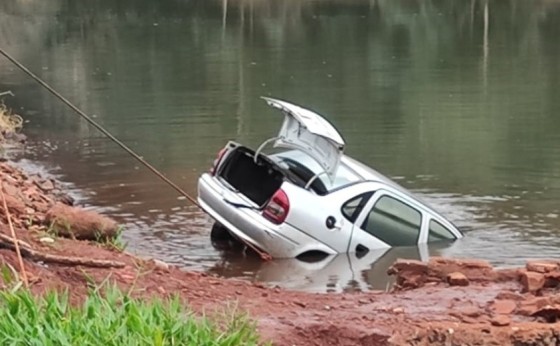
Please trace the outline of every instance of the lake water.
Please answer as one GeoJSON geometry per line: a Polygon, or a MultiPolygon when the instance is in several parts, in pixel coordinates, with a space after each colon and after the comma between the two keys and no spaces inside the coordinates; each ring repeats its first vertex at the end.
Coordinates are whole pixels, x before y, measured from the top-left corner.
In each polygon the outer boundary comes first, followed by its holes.
{"type": "Polygon", "coordinates": [[[10,90],[17,95],[3,100],[28,120],[25,131],[30,139],[25,157],[39,163],[72,185],[83,204],[105,212],[125,225],[129,251],[154,256],[189,269],[203,270],[220,275],[258,280],[293,288],[318,291],[384,288],[387,284],[385,269],[397,257],[426,258],[430,255],[484,258],[499,266],[519,265],[527,258],[558,257],[560,231],[560,1],[426,1],[394,0],[345,1],[141,0],[49,0],[3,0],[0,4],[0,45],[187,191],[196,195],[196,177],[208,170],[218,150],[230,139],[255,146],[277,132],[282,119],[275,111],[268,109],[259,96],[275,96],[314,109],[333,122],[348,142],[346,153],[389,175],[424,198],[456,224],[474,229],[463,240],[443,247],[400,249],[372,253],[363,260],[343,254],[312,265],[290,260],[262,263],[252,257],[222,255],[211,247],[208,236],[212,221],[71,111],[2,58],[0,62],[0,90],[10,90]]]}

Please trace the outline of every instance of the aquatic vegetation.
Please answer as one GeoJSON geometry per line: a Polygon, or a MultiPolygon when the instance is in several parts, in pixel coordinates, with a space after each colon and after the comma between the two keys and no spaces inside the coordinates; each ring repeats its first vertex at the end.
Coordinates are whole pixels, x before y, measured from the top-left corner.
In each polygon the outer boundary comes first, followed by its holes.
{"type": "Polygon", "coordinates": [[[133,298],[113,286],[101,291],[93,289],[80,307],[71,304],[67,293],[50,292],[42,296],[35,296],[27,290],[0,291],[0,338],[2,344],[19,345],[187,345],[255,345],[259,343],[254,324],[244,316],[234,313],[224,321],[218,320],[211,321],[206,317],[199,317],[184,308],[178,297],[166,300],[158,298],[147,300],[133,298]]]}
{"type": "Polygon", "coordinates": [[[23,120],[19,115],[15,114],[5,106],[5,104],[0,102],[0,140],[2,140],[6,134],[10,133],[14,133],[20,130],[23,124],[23,120]]]}

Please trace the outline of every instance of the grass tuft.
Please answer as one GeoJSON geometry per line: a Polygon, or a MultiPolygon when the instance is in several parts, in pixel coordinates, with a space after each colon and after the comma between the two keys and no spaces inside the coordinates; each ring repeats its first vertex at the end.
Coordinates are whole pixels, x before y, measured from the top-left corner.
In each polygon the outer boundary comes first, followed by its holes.
{"type": "Polygon", "coordinates": [[[96,242],[101,244],[110,250],[114,250],[118,252],[122,252],[128,247],[128,243],[123,240],[123,236],[124,228],[123,226],[119,226],[114,236],[110,237],[102,237],[100,233],[96,236],[97,238],[96,242]]]}
{"type": "Polygon", "coordinates": [[[67,293],[50,292],[43,296],[34,296],[28,290],[4,291],[0,292],[0,340],[7,345],[126,345],[206,345],[211,346],[258,345],[259,341],[254,324],[245,316],[234,314],[225,323],[213,322],[206,318],[197,317],[184,308],[177,297],[167,300],[155,299],[146,301],[130,297],[115,287],[109,287],[101,292],[96,290],[91,292],[82,306],[71,306],[67,293]]]}
{"type": "Polygon", "coordinates": [[[12,133],[16,132],[22,128],[23,122],[22,118],[18,115],[11,112],[4,104],[0,102],[0,132],[4,134],[8,133],[12,133]]]}

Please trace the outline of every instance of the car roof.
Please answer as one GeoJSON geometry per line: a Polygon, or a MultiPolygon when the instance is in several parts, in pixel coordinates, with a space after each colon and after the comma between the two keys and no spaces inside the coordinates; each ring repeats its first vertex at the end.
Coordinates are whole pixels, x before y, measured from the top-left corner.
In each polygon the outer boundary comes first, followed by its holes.
{"type": "MultiPolygon", "coordinates": [[[[417,201],[436,214],[439,214],[425,202],[400,185],[383,174],[372,168],[344,154],[341,159],[340,165],[332,182],[323,176],[318,176],[325,186],[328,192],[356,183],[369,181],[374,182],[380,182],[417,201]]],[[[298,162],[309,169],[316,174],[323,172],[321,166],[310,156],[298,150],[289,150],[269,155],[272,159],[280,159],[287,158],[298,162]]]]}
{"type": "MultiPolygon", "coordinates": [[[[336,173],[335,178],[332,183],[322,175],[319,175],[318,179],[321,179],[329,191],[351,184],[363,181],[375,181],[384,183],[404,193],[408,194],[406,189],[402,187],[381,173],[346,155],[342,155],[341,163],[336,173]]],[[[269,155],[272,159],[290,159],[297,162],[311,170],[315,174],[319,174],[323,171],[320,165],[311,157],[302,151],[296,150],[289,150],[269,155]]]]}
{"type": "MultiPolygon", "coordinates": [[[[322,181],[329,193],[340,188],[362,182],[377,182],[387,186],[395,190],[420,204],[424,209],[456,229],[456,227],[448,220],[424,201],[388,177],[368,166],[346,155],[343,155],[338,169],[335,178],[332,182],[323,176],[318,176],[322,181]]],[[[298,150],[288,150],[269,155],[273,160],[291,159],[303,165],[316,174],[321,173],[323,168],[310,156],[298,150]]]]}

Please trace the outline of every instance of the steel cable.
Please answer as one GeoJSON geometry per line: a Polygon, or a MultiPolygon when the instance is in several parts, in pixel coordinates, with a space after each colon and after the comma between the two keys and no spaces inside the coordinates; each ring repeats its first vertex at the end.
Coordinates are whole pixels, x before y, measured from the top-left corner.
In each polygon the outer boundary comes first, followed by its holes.
{"type": "MultiPolygon", "coordinates": [[[[17,60],[7,53],[4,49],[0,48],[0,53],[21,70],[56,97],[64,103],[84,119],[93,126],[123,149],[162,180],[186,198],[193,204],[202,210],[203,210],[195,198],[191,196],[176,184],[164,175],[125,144],[118,139],[89,116],[82,111],[76,106],[28,69],[17,60]]],[[[267,253],[257,248],[252,244],[240,238],[241,241],[256,252],[263,260],[270,260],[271,256],[267,253]]]]}

